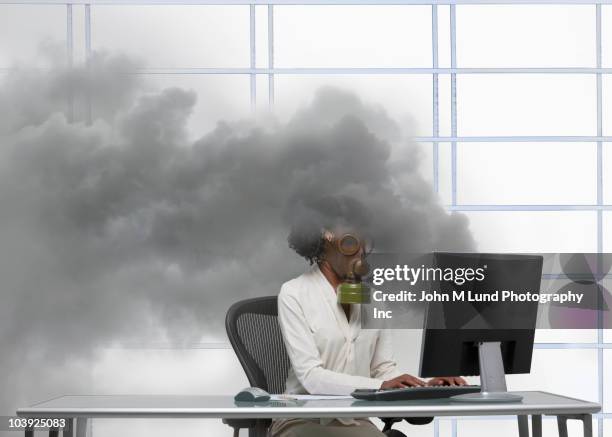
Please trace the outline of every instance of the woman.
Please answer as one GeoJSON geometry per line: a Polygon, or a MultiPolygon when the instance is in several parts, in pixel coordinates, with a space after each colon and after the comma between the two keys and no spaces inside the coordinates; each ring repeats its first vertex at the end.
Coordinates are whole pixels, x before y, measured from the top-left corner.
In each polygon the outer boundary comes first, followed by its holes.
{"type": "MultiPolygon", "coordinates": [[[[427,383],[413,376],[400,373],[393,358],[391,340],[386,330],[361,330],[361,312],[358,304],[342,305],[337,302],[336,288],[344,281],[358,281],[366,271],[367,239],[368,220],[363,207],[356,201],[347,197],[325,197],[307,204],[293,219],[288,240],[290,247],[314,266],[307,272],[283,284],[278,299],[279,322],[291,363],[285,393],[347,395],[357,388],[399,388],[409,386],[452,384],[466,384],[462,378],[434,378],[427,383]]],[[[344,436],[365,437],[385,437],[368,419],[284,419],[274,421],[270,430],[271,437],[344,436]]]]}

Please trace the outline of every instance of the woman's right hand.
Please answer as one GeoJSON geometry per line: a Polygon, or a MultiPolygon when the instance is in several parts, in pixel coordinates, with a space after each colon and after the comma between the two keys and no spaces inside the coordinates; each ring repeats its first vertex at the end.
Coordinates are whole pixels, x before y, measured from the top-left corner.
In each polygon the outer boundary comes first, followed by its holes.
{"type": "Polygon", "coordinates": [[[426,382],[423,381],[418,378],[407,374],[403,374],[397,377],[383,382],[380,388],[382,389],[399,388],[421,386],[427,386],[426,382]]]}

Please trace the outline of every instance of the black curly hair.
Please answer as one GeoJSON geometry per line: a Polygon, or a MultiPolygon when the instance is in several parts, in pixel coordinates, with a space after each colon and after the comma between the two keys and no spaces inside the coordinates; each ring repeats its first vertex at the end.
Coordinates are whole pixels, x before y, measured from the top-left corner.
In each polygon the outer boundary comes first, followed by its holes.
{"type": "Polygon", "coordinates": [[[287,239],[289,246],[299,255],[308,260],[311,265],[321,261],[324,248],[324,241],[323,234],[325,230],[332,229],[336,226],[341,225],[365,230],[369,223],[367,211],[363,205],[355,199],[347,196],[324,196],[316,199],[300,201],[293,209],[291,216],[290,231],[287,239]]]}

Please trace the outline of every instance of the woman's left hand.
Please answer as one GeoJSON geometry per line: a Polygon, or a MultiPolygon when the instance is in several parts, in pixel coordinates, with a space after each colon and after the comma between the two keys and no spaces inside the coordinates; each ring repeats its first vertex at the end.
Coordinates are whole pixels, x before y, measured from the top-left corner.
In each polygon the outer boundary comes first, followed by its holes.
{"type": "Polygon", "coordinates": [[[429,386],[462,386],[467,385],[467,381],[461,377],[435,377],[428,381],[427,384],[429,386]]]}

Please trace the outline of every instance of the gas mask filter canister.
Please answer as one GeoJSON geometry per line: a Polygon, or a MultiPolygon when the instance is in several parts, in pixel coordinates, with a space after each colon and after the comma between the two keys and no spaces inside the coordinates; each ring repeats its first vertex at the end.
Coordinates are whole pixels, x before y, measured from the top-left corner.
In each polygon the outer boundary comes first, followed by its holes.
{"type": "Polygon", "coordinates": [[[343,304],[359,304],[370,303],[371,299],[370,292],[370,288],[365,284],[361,282],[361,278],[365,276],[369,271],[369,266],[364,257],[372,250],[370,246],[367,242],[360,239],[353,234],[349,233],[345,233],[339,238],[334,238],[331,242],[335,248],[340,259],[337,261],[343,266],[340,270],[344,271],[343,280],[338,286],[336,290],[338,303],[343,304]]]}

